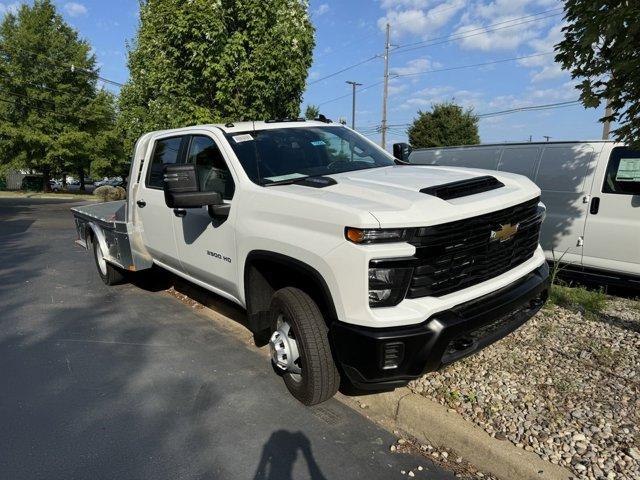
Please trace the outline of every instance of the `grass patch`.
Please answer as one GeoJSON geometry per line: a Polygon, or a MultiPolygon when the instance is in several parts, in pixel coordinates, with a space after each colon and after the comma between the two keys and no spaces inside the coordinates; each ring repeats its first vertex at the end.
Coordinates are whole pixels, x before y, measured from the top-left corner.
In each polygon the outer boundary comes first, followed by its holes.
{"type": "Polygon", "coordinates": [[[551,287],[549,303],[554,305],[561,306],[575,312],[580,312],[588,315],[597,316],[603,313],[607,305],[607,298],[604,292],[600,290],[589,290],[581,286],[572,287],[556,284],[551,287]]]}

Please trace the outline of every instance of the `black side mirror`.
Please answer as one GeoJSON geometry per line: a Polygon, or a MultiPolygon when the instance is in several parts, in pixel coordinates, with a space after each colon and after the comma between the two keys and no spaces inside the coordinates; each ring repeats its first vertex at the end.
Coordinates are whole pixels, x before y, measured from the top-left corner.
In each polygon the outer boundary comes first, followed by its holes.
{"type": "Polygon", "coordinates": [[[410,145],[406,143],[397,143],[393,145],[393,154],[396,159],[403,163],[409,163],[408,160],[411,153],[412,149],[410,145]]]}
{"type": "Polygon", "coordinates": [[[205,206],[217,206],[223,204],[223,199],[221,193],[217,192],[201,192],[195,164],[182,164],[180,165],[167,165],[164,169],[164,192],[166,205],[170,208],[176,209],[199,208],[205,206]]]}

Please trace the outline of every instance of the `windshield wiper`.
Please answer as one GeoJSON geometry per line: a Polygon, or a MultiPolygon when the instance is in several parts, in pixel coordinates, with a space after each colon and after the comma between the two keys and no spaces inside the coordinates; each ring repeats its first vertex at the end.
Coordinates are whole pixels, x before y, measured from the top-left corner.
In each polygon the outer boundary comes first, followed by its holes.
{"type": "Polygon", "coordinates": [[[309,176],[303,176],[305,177],[301,177],[292,179],[288,179],[279,181],[275,181],[267,183],[264,183],[262,186],[266,187],[283,185],[287,185],[294,184],[300,181],[310,178],[309,176]]]}

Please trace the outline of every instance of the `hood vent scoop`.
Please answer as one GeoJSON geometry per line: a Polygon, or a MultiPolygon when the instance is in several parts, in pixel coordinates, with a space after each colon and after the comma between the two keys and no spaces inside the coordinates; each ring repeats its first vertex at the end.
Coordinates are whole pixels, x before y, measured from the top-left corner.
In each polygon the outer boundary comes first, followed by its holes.
{"type": "Polygon", "coordinates": [[[420,192],[446,200],[469,196],[485,192],[504,187],[504,184],[492,176],[483,176],[479,177],[463,180],[421,189],[420,192]]]}

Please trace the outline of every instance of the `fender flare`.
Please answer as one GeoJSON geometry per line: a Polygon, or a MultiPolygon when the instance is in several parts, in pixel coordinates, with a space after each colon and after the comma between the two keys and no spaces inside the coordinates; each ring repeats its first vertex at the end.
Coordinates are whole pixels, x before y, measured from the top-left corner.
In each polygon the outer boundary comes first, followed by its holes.
{"type": "Polygon", "coordinates": [[[249,275],[250,267],[255,260],[265,260],[280,264],[291,268],[301,273],[310,277],[320,288],[320,292],[328,308],[329,320],[337,320],[338,318],[335,305],[332,294],[326,281],[322,275],[313,267],[302,261],[286,255],[266,250],[252,250],[246,257],[244,264],[244,271],[243,275],[245,299],[247,311],[251,311],[249,289],[249,275]]]}
{"type": "Polygon", "coordinates": [[[89,238],[89,229],[93,235],[91,236],[93,244],[93,239],[97,239],[100,246],[101,250],[105,255],[105,260],[109,261],[109,249],[106,240],[105,236],[101,228],[93,222],[89,222],[85,228],[85,238],[89,238]]]}

